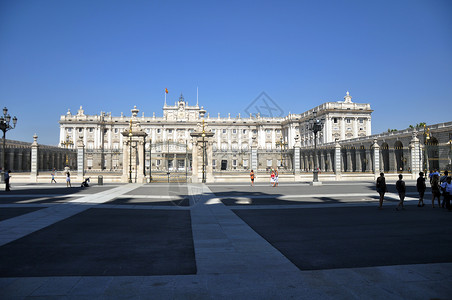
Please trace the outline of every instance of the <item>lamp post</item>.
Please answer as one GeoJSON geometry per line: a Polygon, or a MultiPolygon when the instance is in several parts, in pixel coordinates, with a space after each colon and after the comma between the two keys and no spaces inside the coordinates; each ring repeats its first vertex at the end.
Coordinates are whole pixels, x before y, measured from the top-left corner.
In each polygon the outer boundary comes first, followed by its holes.
{"type": "Polygon", "coordinates": [[[4,182],[4,175],[6,167],[6,157],[5,153],[6,149],[6,132],[10,130],[15,128],[17,121],[17,119],[15,115],[12,120],[13,122],[12,126],[10,125],[11,117],[8,113],[8,110],[5,106],[3,109],[3,116],[0,115],[0,129],[1,129],[3,133],[2,160],[1,181],[3,184],[4,182]]]}
{"type": "MultiPolygon", "coordinates": [[[[61,145],[67,149],[74,144],[70,138],[69,135],[67,135],[65,140],[61,142],[61,145]]],[[[66,155],[66,167],[69,167],[68,156],[67,152],[66,155]]]]}
{"type": "Polygon", "coordinates": [[[428,145],[430,138],[430,129],[424,123],[424,129],[423,133],[424,141],[424,158],[423,162],[424,175],[428,174],[427,173],[428,165],[428,145]]]}
{"type": "Polygon", "coordinates": [[[150,138],[150,182],[152,182],[152,138],[150,138]]]}
{"type": "Polygon", "coordinates": [[[323,117],[322,119],[317,118],[317,113],[315,110],[313,113],[313,117],[309,120],[309,124],[308,128],[314,133],[314,165],[313,178],[313,182],[318,182],[318,177],[317,158],[317,133],[323,129],[325,119],[324,121],[323,117]]]}
{"type": "Polygon", "coordinates": [[[280,167],[284,167],[283,158],[283,147],[285,151],[285,149],[287,145],[287,143],[283,141],[283,139],[281,136],[280,141],[277,141],[275,145],[280,147],[280,167]]]}
{"type": "Polygon", "coordinates": [[[132,120],[130,120],[129,135],[128,133],[129,139],[129,183],[132,183],[132,135],[133,137],[132,130],[132,120]]]}
{"type": "Polygon", "coordinates": [[[202,142],[203,146],[202,147],[203,151],[202,156],[202,183],[206,183],[205,170],[205,157],[206,153],[205,144],[205,139],[206,135],[205,130],[204,121],[203,119],[202,126],[202,132],[201,137],[202,135],[202,142]]]}

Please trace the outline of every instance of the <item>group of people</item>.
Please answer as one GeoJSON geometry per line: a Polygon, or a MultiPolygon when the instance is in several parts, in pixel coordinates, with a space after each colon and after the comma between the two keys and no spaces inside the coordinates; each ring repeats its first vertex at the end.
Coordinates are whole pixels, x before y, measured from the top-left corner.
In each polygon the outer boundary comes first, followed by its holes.
{"type": "MultiPolygon", "coordinates": [[[[437,199],[438,207],[447,208],[450,212],[452,209],[450,202],[452,195],[452,189],[451,178],[447,170],[445,171],[443,176],[436,170],[428,175],[432,193],[432,207],[435,208],[435,199],[437,199]],[[441,195],[443,199],[441,203],[441,195]]],[[[426,183],[426,179],[423,172],[420,172],[416,182],[416,186],[419,197],[417,207],[424,207],[424,195],[427,188],[426,183]]],[[[399,173],[399,179],[396,183],[396,189],[399,195],[400,200],[395,210],[404,209],[404,202],[406,191],[406,186],[403,180],[403,175],[399,173]]],[[[379,203],[379,208],[382,208],[385,192],[387,192],[387,188],[384,173],[380,173],[380,177],[377,178],[376,185],[376,189],[380,196],[379,203]]]]}
{"type": "MultiPolygon", "coordinates": [[[[279,174],[277,169],[271,169],[270,176],[271,185],[274,187],[278,186],[279,182],[279,174]]],[[[251,186],[254,186],[254,181],[256,177],[256,176],[253,170],[251,170],[250,174],[251,186]]]]}

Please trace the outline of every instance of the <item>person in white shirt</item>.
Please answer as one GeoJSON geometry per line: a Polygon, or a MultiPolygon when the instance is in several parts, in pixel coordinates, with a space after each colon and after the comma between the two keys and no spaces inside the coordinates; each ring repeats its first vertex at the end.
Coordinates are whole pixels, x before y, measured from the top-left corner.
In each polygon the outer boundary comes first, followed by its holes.
{"type": "Polygon", "coordinates": [[[450,202],[452,195],[452,188],[451,177],[447,177],[447,178],[446,182],[442,183],[441,186],[442,189],[444,193],[446,208],[450,211],[451,211],[451,207],[450,202]]]}

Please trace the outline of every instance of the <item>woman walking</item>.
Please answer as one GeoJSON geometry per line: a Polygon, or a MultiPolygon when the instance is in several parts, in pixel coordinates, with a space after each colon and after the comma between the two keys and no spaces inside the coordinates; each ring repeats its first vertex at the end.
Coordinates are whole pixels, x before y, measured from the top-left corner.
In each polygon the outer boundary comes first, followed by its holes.
{"type": "Polygon", "coordinates": [[[417,181],[416,187],[419,194],[419,201],[417,207],[423,207],[424,205],[423,199],[426,188],[425,180],[423,172],[420,172],[417,181]]]}
{"type": "Polygon", "coordinates": [[[251,186],[254,186],[254,183],[255,175],[253,170],[251,170],[250,175],[251,182],[251,186]]]}
{"type": "Polygon", "coordinates": [[[71,187],[70,175],[69,170],[66,174],[66,179],[67,187],[71,187]]]}
{"type": "Polygon", "coordinates": [[[436,174],[435,173],[432,177],[431,183],[432,197],[432,205],[433,209],[435,207],[434,202],[435,198],[437,198],[438,203],[438,207],[441,207],[440,197],[441,195],[439,181],[439,176],[436,174]]]}

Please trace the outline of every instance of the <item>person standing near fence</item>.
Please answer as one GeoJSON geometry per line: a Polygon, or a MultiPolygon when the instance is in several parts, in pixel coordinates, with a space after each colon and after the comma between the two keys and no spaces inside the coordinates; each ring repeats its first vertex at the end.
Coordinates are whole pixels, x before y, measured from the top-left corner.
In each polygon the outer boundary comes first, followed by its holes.
{"type": "Polygon", "coordinates": [[[380,173],[380,177],[377,178],[376,185],[376,189],[380,196],[379,201],[379,207],[381,210],[383,202],[385,193],[387,190],[387,188],[385,180],[384,173],[380,173]]]}
{"type": "Polygon", "coordinates": [[[71,182],[69,170],[66,174],[66,179],[67,187],[71,187],[71,182]]]}
{"type": "Polygon", "coordinates": [[[446,208],[450,211],[452,210],[450,202],[452,194],[452,188],[451,177],[447,177],[447,180],[441,186],[444,192],[445,202],[446,208]]]}
{"type": "MultiPolygon", "coordinates": [[[[443,172],[445,173],[443,174],[445,175],[441,176],[440,181],[440,186],[447,181],[448,175],[449,174],[447,170],[443,172]]],[[[443,199],[441,205],[442,208],[446,207],[445,206],[445,193],[442,188],[441,190],[442,190],[443,199]]]]}
{"type": "Polygon", "coordinates": [[[254,183],[255,175],[253,170],[251,170],[250,175],[251,182],[251,186],[254,186],[254,183]]]}
{"type": "Polygon", "coordinates": [[[406,186],[404,181],[402,180],[403,176],[402,174],[399,174],[399,179],[396,183],[396,188],[398,192],[400,201],[399,202],[396,208],[396,210],[398,210],[400,206],[403,210],[404,208],[404,202],[406,190],[406,186]]]}
{"type": "Polygon", "coordinates": [[[431,183],[432,199],[432,205],[433,209],[435,207],[434,202],[435,198],[439,199],[438,200],[438,207],[440,207],[440,195],[441,195],[440,191],[439,176],[436,174],[435,173],[432,177],[431,183]]]}
{"type": "Polygon", "coordinates": [[[55,169],[53,169],[51,173],[51,183],[57,183],[55,179],[55,169]]]}
{"type": "Polygon", "coordinates": [[[425,180],[423,171],[422,173],[421,171],[417,180],[416,186],[419,194],[419,201],[417,206],[419,207],[423,207],[424,205],[423,199],[426,188],[425,180]]]}

